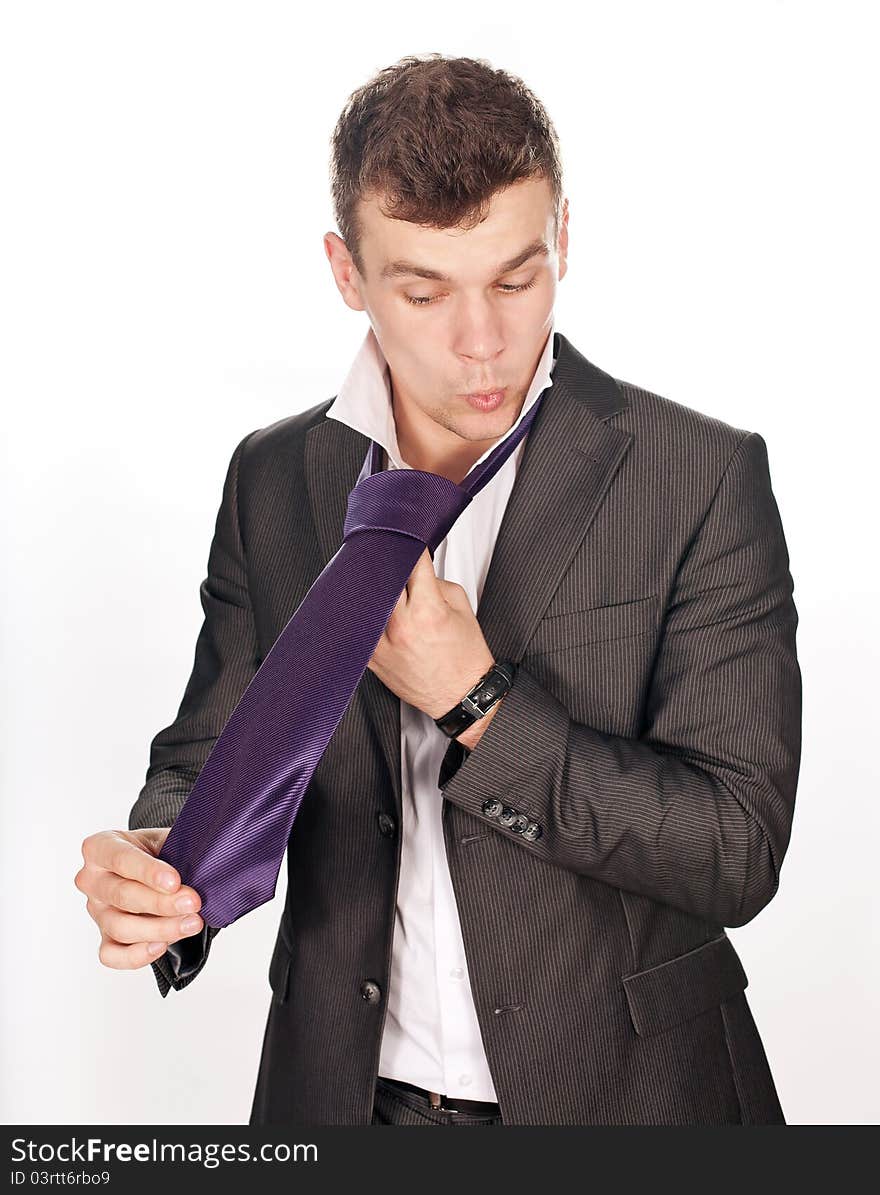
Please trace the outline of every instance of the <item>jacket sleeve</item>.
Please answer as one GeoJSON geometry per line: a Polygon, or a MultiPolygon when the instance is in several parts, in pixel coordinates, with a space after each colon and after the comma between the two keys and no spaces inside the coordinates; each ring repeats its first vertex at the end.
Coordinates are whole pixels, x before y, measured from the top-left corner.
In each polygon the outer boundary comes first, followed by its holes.
{"type": "MultiPolygon", "coordinates": [[[[246,561],[238,517],[238,482],[240,457],[251,432],[237,446],[229,463],[209,554],[207,574],[199,589],[204,618],[196,643],[192,670],[175,720],[153,738],[144,786],[129,814],[129,830],[172,825],[232,711],[259,666],[257,638],[248,585],[246,561]]],[[[207,960],[212,940],[220,930],[204,926],[201,933],[171,944],[159,959],[150,964],[163,998],[172,986],[178,991],[194,980],[207,960]]]]}
{"type": "Polygon", "coordinates": [[[717,925],[736,927],[749,922],[774,895],[790,837],[801,751],[801,674],[796,655],[797,614],[785,538],[771,484],[766,445],[759,433],[746,433],[729,459],[699,528],[677,569],[645,708],[643,732],[637,739],[604,733],[571,719],[564,705],[522,665],[481,739],[442,788],[443,796],[547,862],[679,908],[717,925]]]}

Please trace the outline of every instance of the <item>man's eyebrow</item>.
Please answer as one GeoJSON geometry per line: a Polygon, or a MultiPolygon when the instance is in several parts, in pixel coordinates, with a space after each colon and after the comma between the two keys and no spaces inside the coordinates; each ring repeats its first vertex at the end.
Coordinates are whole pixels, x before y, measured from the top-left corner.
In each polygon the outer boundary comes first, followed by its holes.
{"type": "MultiPolygon", "coordinates": [[[[399,260],[385,264],[380,276],[384,278],[407,276],[415,276],[437,281],[452,282],[450,277],[438,271],[404,260],[399,260]]],[[[544,238],[538,238],[513,257],[499,266],[495,277],[501,276],[517,268],[536,255],[547,256],[551,252],[544,238]]]]}

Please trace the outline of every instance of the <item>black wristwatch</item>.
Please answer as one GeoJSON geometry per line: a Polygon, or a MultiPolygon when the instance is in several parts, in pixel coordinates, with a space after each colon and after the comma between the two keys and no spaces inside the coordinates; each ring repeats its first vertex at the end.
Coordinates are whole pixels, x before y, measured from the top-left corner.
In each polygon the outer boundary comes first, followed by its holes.
{"type": "Polygon", "coordinates": [[[454,738],[480,718],[484,717],[511,688],[516,672],[517,665],[511,661],[496,661],[488,671],[481,677],[456,706],[440,717],[434,720],[436,725],[450,738],[454,738]]]}

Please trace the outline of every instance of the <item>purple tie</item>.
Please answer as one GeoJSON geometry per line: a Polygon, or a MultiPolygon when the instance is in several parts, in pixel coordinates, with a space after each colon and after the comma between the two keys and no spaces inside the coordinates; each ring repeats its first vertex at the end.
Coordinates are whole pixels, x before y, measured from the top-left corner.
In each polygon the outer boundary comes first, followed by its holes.
{"type": "MultiPolygon", "coordinates": [[[[530,428],[549,386],[504,440],[458,484],[434,473],[406,468],[382,471],[382,448],[372,440],[357,482],[349,495],[343,543],[310,588],[248,684],[215,743],[169,833],[159,857],[177,869],[183,881],[202,895],[201,915],[206,927],[223,928],[272,898],[295,816],[314,772],[349,703],[413,569],[427,546],[432,555],[477,492],[490,481],[530,428]]],[[[176,977],[180,976],[182,942],[169,947],[166,956],[176,977]]]]}

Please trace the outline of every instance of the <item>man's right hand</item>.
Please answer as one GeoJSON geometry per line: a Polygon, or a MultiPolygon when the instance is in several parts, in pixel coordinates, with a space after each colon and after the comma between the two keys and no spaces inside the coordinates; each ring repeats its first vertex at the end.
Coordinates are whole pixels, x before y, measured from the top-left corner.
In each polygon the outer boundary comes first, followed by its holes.
{"type": "Polygon", "coordinates": [[[131,969],[143,967],[161,956],[168,944],[202,931],[203,921],[197,913],[201,906],[201,897],[193,888],[181,884],[179,872],[157,857],[171,827],[160,827],[131,831],[118,830],[98,832],[86,838],[82,845],[84,864],[73,879],[76,887],[87,896],[86,909],[100,929],[102,940],[97,955],[103,965],[116,969],[131,969]]]}

